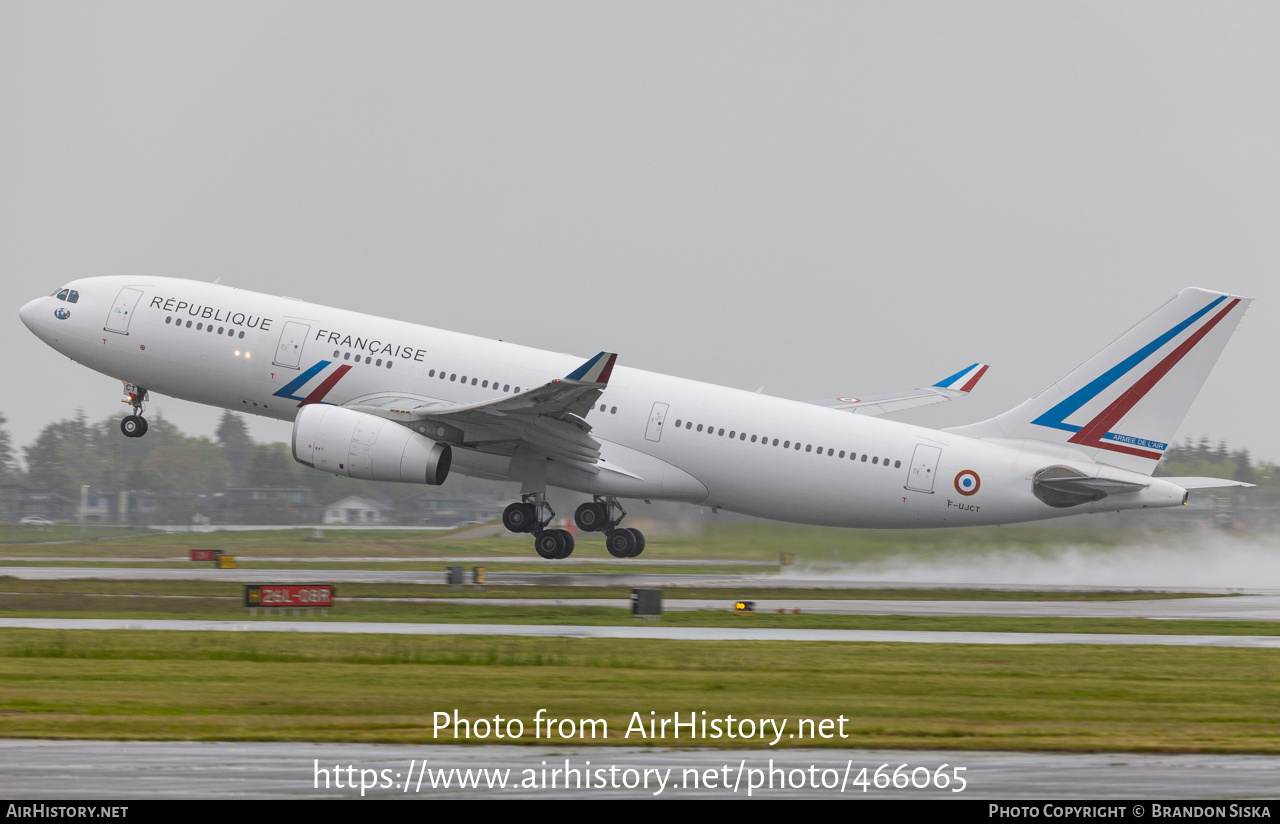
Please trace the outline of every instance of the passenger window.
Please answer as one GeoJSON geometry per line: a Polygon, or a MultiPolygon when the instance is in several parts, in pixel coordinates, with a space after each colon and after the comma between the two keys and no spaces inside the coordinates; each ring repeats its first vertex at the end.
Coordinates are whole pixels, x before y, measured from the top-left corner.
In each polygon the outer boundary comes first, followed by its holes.
{"type": "Polygon", "coordinates": [[[894,462],[894,468],[900,468],[901,463],[899,459],[894,462]]]}
{"type": "Polygon", "coordinates": [[[774,438],[772,442],[772,445],[776,447],[777,445],[778,447],[778,439],[774,438]]]}
{"type": "Polygon", "coordinates": [[[392,366],[392,362],[389,358],[386,364],[386,368],[390,369],[392,366]]]}
{"type": "Polygon", "coordinates": [[[172,323],[172,316],[168,316],[165,321],[167,325],[172,323]]]}
{"type": "MultiPolygon", "coordinates": [[[[745,441],[746,439],[746,433],[744,432],[745,433],[740,433],[739,438],[740,441],[745,441]]],[[[753,437],[753,442],[754,440],[754,435],[753,437]]]]}
{"type": "Polygon", "coordinates": [[[436,373],[436,370],[432,369],[429,372],[429,377],[435,377],[436,373]]]}
{"type": "Polygon", "coordinates": [[[878,457],[873,457],[872,461],[873,465],[878,463],[879,460],[878,457]]]}
{"type": "Polygon", "coordinates": [[[692,422],[688,422],[684,425],[687,430],[692,428],[693,425],[692,422]]]}
{"type": "Polygon", "coordinates": [[[519,386],[516,386],[514,390],[514,392],[518,394],[521,391],[519,386]]]}
{"type": "Polygon", "coordinates": [[[375,365],[379,367],[382,366],[382,359],[377,359],[376,363],[375,365]]]}
{"type": "Polygon", "coordinates": [[[192,321],[188,320],[185,323],[185,328],[191,328],[192,324],[192,321]]]}
{"type": "Polygon", "coordinates": [[[841,450],[838,455],[839,458],[843,459],[845,456],[845,451],[841,450]]]}
{"type": "Polygon", "coordinates": [[[795,450],[799,451],[802,445],[798,442],[796,442],[794,448],[795,450]]]}
{"type": "Polygon", "coordinates": [[[675,424],[676,428],[680,428],[682,425],[682,420],[678,419],[675,424]]]}
{"type": "Polygon", "coordinates": [[[867,454],[863,453],[861,457],[861,462],[866,462],[868,458],[867,454]]]}
{"type": "Polygon", "coordinates": [[[196,326],[197,331],[201,331],[203,328],[203,324],[201,323],[197,323],[196,326]]]}
{"type": "Polygon", "coordinates": [[[791,444],[792,443],[788,440],[784,441],[783,448],[790,448],[791,444]]]}
{"type": "Polygon", "coordinates": [[[456,381],[457,376],[455,372],[450,375],[450,381],[456,381]]]}
{"type": "Polygon", "coordinates": [[[617,410],[617,406],[613,406],[610,410],[610,414],[616,414],[617,410]]]}
{"type": "Polygon", "coordinates": [[[757,442],[757,438],[756,434],[751,436],[751,440],[752,444],[757,442]]]}
{"type": "Polygon", "coordinates": [[[834,449],[828,448],[827,453],[828,456],[833,456],[834,454],[834,449]]]}
{"type": "Polygon", "coordinates": [[[71,290],[68,295],[67,302],[74,303],[78,303],[78,291],[74,290],[71,290]]]}
{"type": "Polygon", "coordinates": [[[736,431],[731,430],[729,436],[732,440],[736,438],[736,431]]]}
{"type": "Polygon", "coordinates": [[[508,392],[510,387],[506,384],[504,384],[503,388],[503,392],[508,392]]]}
{"type": "Polygon", "coordinates": [[[218,330],[218,334],[220,335],[224,334],[225,328],[226,327],[219,327],[218,330]]]}
{"type": "Polygon", "coordinates": [[[478,379],[472,378],[471,383],[473,386],[477,385],[477,383],[478,379]]]}
{"type": "Polygon", "coordinates": [[[724,429],[722,428],[720,428],[718,432],[719,437],[724,435],[724,429]]]}
{"type": "Polygon", "coordinates": [[[812,450],[812,445],[807,445],[805,449],[806,452],[811,452],[812,450]]]}
{"type": "Polygon", "coordinates": [[[461,383],[466,384],[467,380],[467,378],[465,375],[461,377],[461,383]]]}
{"type": "Polygon", "coordinates": [[[482,388],[488,388],[489,382],[488,380],[484,380],[482,384],[482,388]]]}
{"type": "Polygon", "coordinates": [[[240,331],[238,335],[239,338],[242,339],[246,336],[244,331],[240,331]]]}
{"type": "Polygon", "coordinates": [[[698,433],[703,431],[703,427],[702,423],[697,425],[697,429],[698,433]]]}
{"type": "Polygon", "coordinates": [[[343,354],[343,359],[346,360],[350,360],[351,354],[350,352],[347,352],[343,354]]]}

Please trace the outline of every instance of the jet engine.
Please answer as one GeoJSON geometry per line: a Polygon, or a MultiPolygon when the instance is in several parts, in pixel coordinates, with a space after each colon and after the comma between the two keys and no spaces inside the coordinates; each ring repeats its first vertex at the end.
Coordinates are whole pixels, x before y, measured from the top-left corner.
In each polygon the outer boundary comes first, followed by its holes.
{"type": "Polygon", "coordinates": [[[395,422],[369,414],[331,405],[311,404],[302,407],[295,418],[292,440],[293,455],[298,462],[325,472],[365,480],[420,483],[435,485],[443,483],[450,470],[452,455],[451,447],[422,436],[395,422]]]}

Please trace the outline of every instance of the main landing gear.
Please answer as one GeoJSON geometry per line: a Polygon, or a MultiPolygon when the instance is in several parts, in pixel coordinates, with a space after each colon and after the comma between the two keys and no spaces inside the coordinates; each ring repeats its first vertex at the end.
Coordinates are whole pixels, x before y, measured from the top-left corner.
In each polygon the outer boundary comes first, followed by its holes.
{"type": "MultiPolygon", "coordinates": [[[[509,531],[533,533],[535,540],[535,549],[540,557],[547,559],[561,559],[569,557],[575,549],[574,536],[566,530],[546,528],[556,515],[541,493],[523,494],[521,502],[510,504],[503,512],[503,524],[509,531]]],[[[578,507],[574,519],[577,526],[582,532],[604,532],[607,548],[612,557],[625,558],[639,556],[645,547],[645,537],[638,529],[618,527],[626,513],[615,498],[596,496],[592,502],[585,503],[578,507]]]]}
{"type": "Polygon", "coordinates": [[[575,512],[575,524],[584,532],[604,532],[607,549],[612,556],[619,558],[637,557],[642,553],[645,546],[644,534],[635,528],[618,527],[626,513],[616,498],[595,496],[593,501],[580,505],[575,512]]]}
{"type": "Polygon", "coordinates": [[[541,493],[522,494],[522,502],[510,504],[504,511],[502,520],[504,525],[509,531],[518,533],[525,532],[532,533],[535,538],[535,549],[538,555],[545,559],[561,559],[569,557],[574,552],[575,544],[573,535],[564,529],[546,529],[556,515],[541,493]]]}
{"type": "Polygon", "coordinates": [[[125,396],[122,401],[132,406],[134,413],[123,418],[120,423],[121,432],[128,438],[138,438],[144,436],[148,430],[147,420],[141,416],[147,396],[147,390],[127,383],[123,386],[125,396]]]}

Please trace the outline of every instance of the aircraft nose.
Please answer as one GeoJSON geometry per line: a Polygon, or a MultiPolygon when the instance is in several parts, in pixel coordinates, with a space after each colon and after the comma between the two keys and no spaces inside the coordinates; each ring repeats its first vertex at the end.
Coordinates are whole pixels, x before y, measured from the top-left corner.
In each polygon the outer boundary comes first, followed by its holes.
{"type": "Polygon", "coordinates": [[[39,305],[43,303],[44,298],[38,298],[28,302],[20,308],[19,313],[21,320],[30,330],[35,331],[36,319],[39,305]]]}

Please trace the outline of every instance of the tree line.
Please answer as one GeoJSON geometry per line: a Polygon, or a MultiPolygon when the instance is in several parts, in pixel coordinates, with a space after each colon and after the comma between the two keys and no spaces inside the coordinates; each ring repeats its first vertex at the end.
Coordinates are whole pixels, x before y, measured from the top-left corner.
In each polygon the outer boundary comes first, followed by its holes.
{"type": "MultiPolygon", "coordinates": [[[[136,490],[193,495],[218,493],[228,487],[310,488],[319,502],[328,503],[349,495],[364,495],[392,501],[423,491],[418,485],[369,482],[330,475],[296,463],[286,443],[253,441],[242,416],[229,411],[223,413],[213,438],[188,436],[158,413],[148,415],[149,431],[144,438],[123,438],[117,417],[91,422],[83,413],[45,425],[35,441],[21,449],[26,468],[20,467],[4,415],[0,412],[0,481],[57,492],[78,501],[82,484],[98,492],[136,490]]],[[[483,491],[467,479],[449,479],[450,491],[483,491]]]]}

